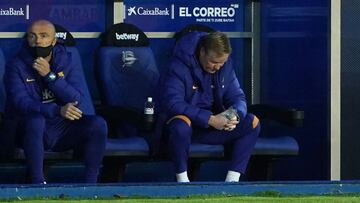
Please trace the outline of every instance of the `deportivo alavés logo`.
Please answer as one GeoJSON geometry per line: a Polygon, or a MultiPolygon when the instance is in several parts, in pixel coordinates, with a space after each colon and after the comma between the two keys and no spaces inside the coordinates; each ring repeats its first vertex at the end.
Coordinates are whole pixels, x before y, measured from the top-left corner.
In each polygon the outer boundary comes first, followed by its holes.
{"type": "Polygon", "coordinates": [[[123,68],[130,67],[132,66],[137,59],[132,51],[122,51],[122,58],[123,64],[123,68]]]}

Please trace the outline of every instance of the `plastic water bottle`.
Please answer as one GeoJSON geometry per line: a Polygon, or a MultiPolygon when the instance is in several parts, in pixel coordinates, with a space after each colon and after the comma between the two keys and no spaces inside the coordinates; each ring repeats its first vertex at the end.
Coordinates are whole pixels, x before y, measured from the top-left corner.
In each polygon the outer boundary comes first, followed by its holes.
{"type": "Polygon", "coordinates": [[[145,101],[144,110],[144,129],[147,131],[151,130],[153,128],[154,120],[154,103],[152,99],[152,97],[148,97],[146,103],[145,101]]]}
{"type": "Polygon", "coordinates": [[[232,107],[229,107],[225,112],[224,110],[223,114],[228,120],[232,120],[236,118],[236,120],[239,120],[240,117],[239,116],[236,109],[235,108],[231,106],[232,107]]]}

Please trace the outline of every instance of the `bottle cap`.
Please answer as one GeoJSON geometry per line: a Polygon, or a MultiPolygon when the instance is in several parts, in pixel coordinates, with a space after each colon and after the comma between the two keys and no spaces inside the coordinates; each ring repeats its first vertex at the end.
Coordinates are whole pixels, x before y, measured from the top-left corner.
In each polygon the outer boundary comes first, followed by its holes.
{"type": "Polygon", "coordinates": [[[152,97],[148,97],[147,100],[148,102],[152,102],[152,97]]]}

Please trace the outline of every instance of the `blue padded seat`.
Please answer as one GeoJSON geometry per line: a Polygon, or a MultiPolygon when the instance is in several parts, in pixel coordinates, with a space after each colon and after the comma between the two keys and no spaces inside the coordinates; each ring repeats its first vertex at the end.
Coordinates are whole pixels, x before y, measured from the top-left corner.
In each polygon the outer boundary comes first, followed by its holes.
{"type": "MultiPolygon", "coordinates": [[[[98,76],[100,79],[100,84],[102,87],[102,92],[106,105],[112,107],[121,107],[131,109],[138,113],[142,112],[143,106],[147,97],[153,95],[159,76],[155,63],[154,57],[150,48],[148,47],[101,47],[99,54],[99,63],[98,76]]],[[[127,126],[127,124],[122,123],[117,126],[114,137],[119,137],[112,139],[108,139],[105,155],[108,156],[137,156],[141,155],[145,156],[149,155],[149,147],[146,141],[138,130],[131,126],[127,126]]]]}
{"type": "MultiPolygon", "coordinates": [[[[298,155],[299,151],[299,145],[293,137],[287,136],[280,136],[278,137],[273,137],[269,138],[263,137],[259,137],[254,148],[253,155],[259,155],[280,156],[284,155],[289,156],[294,155],[298,155]]],[[[224,145],[211,145],[195,143],[192,143],[190,147],[190,157],[195,158],[205,157],[209,156],[214,157],[224,157],[224,145]]]]}
{"type": "Polygon", "coordinates": [[[190,147],[189,156],[189,157],[193,158],[197,158],[216,157],[220,158],[224,156],[224,146],[222,145],[213,145],[197,143],[191,143],[190,147]]]}
{"type": "Polygon", "coordinates": [[[106,105],[113,106],[120,106],[135,109],[141,113],[147,97],[154,95],[154,91],[159,78],[159,74],[152,51],[149,47],[102,47],[100,50],[98,74],[102,88],[102,93],[106,102],[106,105]]]}
{"type": "Polygon", "coordinates": [[[277,137],[273,137],[269,138],[263,137],[259,137],[256,143],[254,152],[252,153],[255,155],[269,155],[273,156],[290,155],[298,155],[299,151],[299,146],[297,142],[293,137],[287,136],[281,136],[277,137]]]}
{"type": "Polygon", "coordinates": [[[143,138],[135,136],[130,136],[132,137],[126,137],[119,139],[108,139],[107,143],[106,144],[105,156],[145,156],[149,155],[149,148],[147,142],[143,138]]]}
{"type": "MultiPolygon", "coordinates": [[[[114,107],[120,107],[132,109],[139,113],[142,112],[143,106],[147,97],[153,95],[159,76],[152,51],[149,47],[101,47],[99,54],[99,64],[98,75],[102,88],[102,92],[106,105],[114,107]]],[[[121,138],[109,139],[106,147],[106,151],[105,155],[112,156],[118,156],[125,155],[130,156],[149,155],[149,147],[146,141],[141,135],[139,131],[131,126],[126,126],[126,124],[121,124],[116,131],[117,134],[112,136],[121,138]]]]}
{"type": "Polygon", "coordinates": [[[149,155],[149,146],[139,129],[141,120],[140,118],[135,121],[129,121],[133,116],[113,111],[111,109],[120,109],[129,110],[138,116],[142,115],[145,102],[149,96],[154,97],[154,92],[159,78],[159,74],[152,50],[149,46],[149,40],[146,36],[140,29],[133,25],[124,23],[114,24],[107,32],[102,34],[102,46],[99,50],[98,61],[95,69],[102,101],[102,106],[97,108],[98,112],[103,115],[110,125],[109,127],[113,134],[108,136],[115,138],[107,141],[105,156],[130,156],[149,155]],[[99,111],[100,108],[110,110],[111,115],[99,111]],[[111,120],[115,117],[115,121],[111,120]]]}
{"type": "MultiPolygon", "coordinates": [[[[73,157],[73,150],[66,150],[68,151],[61,152],[45,151],[44,155],[44,159],[47,160],[53,160],[64,159],[62,160],[68,159],[72,159],[73,157]]],[[[16,148],[14,151],[14,159],[25,159],[25,154],[23,149],[21,148],[16,148]]]]}

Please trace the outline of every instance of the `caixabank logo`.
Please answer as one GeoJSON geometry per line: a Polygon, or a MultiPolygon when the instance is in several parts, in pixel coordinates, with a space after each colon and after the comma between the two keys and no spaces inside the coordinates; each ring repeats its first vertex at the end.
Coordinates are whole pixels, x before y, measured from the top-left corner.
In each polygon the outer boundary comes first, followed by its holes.
{"type": "Polygon", "coordinates": [[[127,16],[170,16],[171,14],[171,12],[169,8],[165,7],[157,7],[150,6],[152,7],[140,6],[128,6],[128,8],[126,10],[127,16]]]}
{"type": "Polygon", "coordinates": [[[0,17],[24,17],[25,19],[29,19],[29,5],[25,5],[24,7],[20,7],[4,6],[0,6],[0,17]]]}

